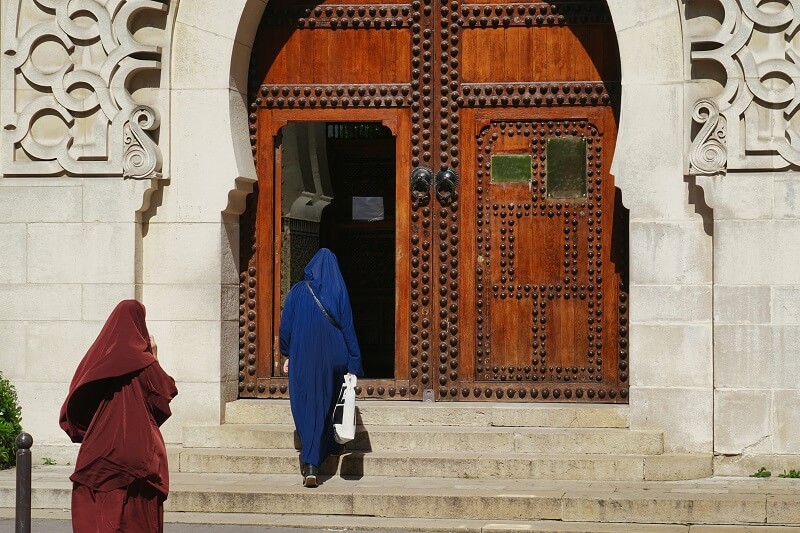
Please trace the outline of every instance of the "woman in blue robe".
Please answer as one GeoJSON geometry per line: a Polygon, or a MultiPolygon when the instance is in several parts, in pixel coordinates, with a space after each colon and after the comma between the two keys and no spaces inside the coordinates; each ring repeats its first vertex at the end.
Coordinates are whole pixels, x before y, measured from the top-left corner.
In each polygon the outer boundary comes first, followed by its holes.
{"type": "Polygon", "coordinates": [[[332,414],[346,373],[363,376],[360,351],[354,327],[348,293],[335,256],[329,249],[321,248],[304,268],[305,279],[292,287],[285,300],[280,323],[280,352],[287,357],[291,411],[301,443],[301,457],[303,478],[305,487],[315,487],[319,466],[329,454],[334,444],[332,414]]]}

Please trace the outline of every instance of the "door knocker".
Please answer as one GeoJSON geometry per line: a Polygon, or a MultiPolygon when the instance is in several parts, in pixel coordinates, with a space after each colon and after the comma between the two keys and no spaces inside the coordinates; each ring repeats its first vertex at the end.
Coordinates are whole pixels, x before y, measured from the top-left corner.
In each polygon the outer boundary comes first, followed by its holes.
{"type": "Polygon", "coordinates": [[[412,171],[410,178],[411,197],[414,202],[421,206],[427,205],[430,201],[430,196],[431,186],[433,182],[433,173],[431,169],[424,167],[418,167],[412,171]]]}
{"type": "Polygon", "coordinates": [[[458,182],[458,175],[453,169],[444,169],[437,172],[435,183],[436,196],[440,204],[444,206],[448,205],[455,199],[458,182]]]}

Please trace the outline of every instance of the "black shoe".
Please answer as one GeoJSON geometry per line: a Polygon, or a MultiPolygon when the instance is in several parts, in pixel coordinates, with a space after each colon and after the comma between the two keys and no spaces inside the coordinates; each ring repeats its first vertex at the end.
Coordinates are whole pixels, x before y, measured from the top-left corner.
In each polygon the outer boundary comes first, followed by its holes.
{"type": "Polygon", "coordinates": [[[304,480],[304,487],[309,488],[313,488],[317,487],[317,483],[318,467],[312,464],[308,464],[305,471],[304,480]]]}
{"type": "Polygon", "coordinates": [[[305,477],[308,465],[307,463],[302,463],[301,466],[300,471],[302,476],[305,477]]]}

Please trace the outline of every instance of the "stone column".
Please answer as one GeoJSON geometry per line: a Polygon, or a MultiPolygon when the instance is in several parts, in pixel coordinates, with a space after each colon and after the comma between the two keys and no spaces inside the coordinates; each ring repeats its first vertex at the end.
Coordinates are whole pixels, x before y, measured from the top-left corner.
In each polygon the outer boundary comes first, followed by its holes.
{"type": "Polygon", "coordinates": [[[711,289],[711,238],[705,227],[705,207],[695,198],[693,188],[684,180],[683,161],[686,116],[684,112],[685,54],[680,15],[676,1],[633,2],[608,0],[618,35],[622,63],[623,93],[620,130],[612,171],[622,192],[623,203],[630,209],[630,366],[630,426],[635,429],[651,428],[664,431],[666,451],[675,452],[711,452],[713,427],[711,289]]]}

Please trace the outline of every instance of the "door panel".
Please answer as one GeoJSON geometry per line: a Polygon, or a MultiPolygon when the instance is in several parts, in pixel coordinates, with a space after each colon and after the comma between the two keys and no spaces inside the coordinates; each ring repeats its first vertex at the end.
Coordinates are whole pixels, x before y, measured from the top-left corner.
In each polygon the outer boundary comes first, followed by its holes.
{"type": "Polygon", "coordinates": [[[609,30],[602,28],[545,27],[533,30],[524,26],[497,29],[471,28],[463,30],[463,41],[464,61],[462,69],[462,78],[465,83],[535,81],[575,81],[603,79],[606,74],[604,41],[609,30]],[[588,48],[593,41],[597,44],[597,48],[588,48]]]}
{"type": "Polygon", "coordinates": [[[330,29],[292,31],[281,49],[273,51],[272,65],[264,81],[269,84],[315,84],[408,83],[410,76],[410,32],[406,29],[392,29],[378,32],[365,29],[342,32],[330,29]],[[347,58],[353,50],[372,50],[388,60],[383,64],[372,62],[362,63],[355,61],[334,60],[336,58],[347,58]]]}
{"type": "MultiPolygon", "coordinates": [[[[274,162],[280,155],[280,128],[289,121],[391,122],[396,146],[394,378],[362,379],[360,395],[379,398],[490,401],[627,401],[627,219],[610,168],[615,141],[620,96],[619,59],[614,29],[605,3],[598,0],[527,2],[421,0],[407,3],[367,0],[302,4],[286,0],[269,1],[251,62],[251,132],[259,173],[257,251],[245,249],[240,364],[240,396],[285,396],[287,382],[279,375],[274,333],[279,315],[280,216],[274,200],[280,197],[280,181],[274,162]],[[257,293],[257,332],[252,328],[250,291],[257,293]],[[259,277],[258,290],[247,285],[259,277]]],[[[378,233],[338,245],[344,268],[371,256],[368,239],[379,239],[378,233]]],[[[372,324],[360,335],[368,346],[388,324],[377,299],[372,324]]],[[[354,279],[352,290],[370,293],[354,279]]],[[[368,317],[371,305],[366,298],[362,311],[368,317]]]]}
{"type": "Polygon", "coordinates": [[[627,318],[618,310],[619,284],[610,258],[611,232],[604,233],[614,216],[616,195],[612,179],[608,179],[615,129],[611,109],[574,109],[462,110],[462,120],[467,126],[461,143],[471,145],[464,161],[464,174],[477,177],[461,202],[465,211],[474,214],[465,225],[474,230],[470,256],[462,258],[470,275],[464,282],[476,309],[475,321],[468,324],[476,356],[473,376],[463,376],[462,397],[534,396],[552,400],[593,399],[614,400],[625,394],[621,383],[616,331],[627,318]],[[575,171],[587,174],[584,191],[565,198],[551,197],[551,173],[557,172],[558,146],[549,145],[548,139],[567,139],[585,142],[583,161],[572,161],[575,171]],[[493,166],[504,156],[529,158],[531,171],[523,181],[504,181],[493,166]]]}

